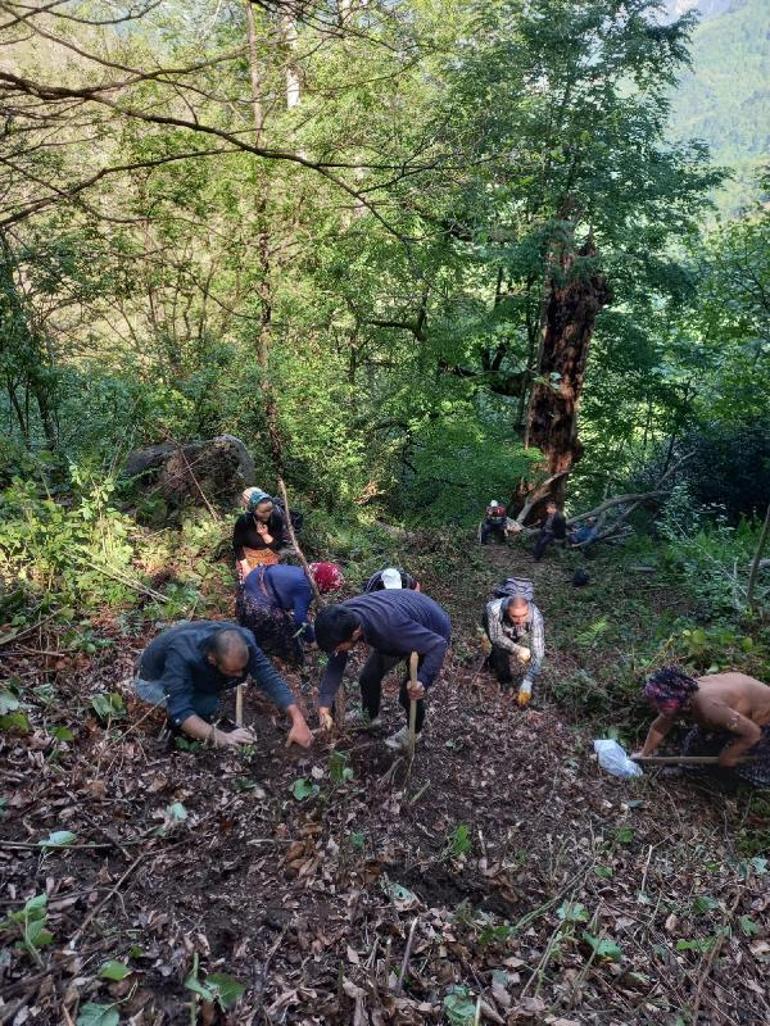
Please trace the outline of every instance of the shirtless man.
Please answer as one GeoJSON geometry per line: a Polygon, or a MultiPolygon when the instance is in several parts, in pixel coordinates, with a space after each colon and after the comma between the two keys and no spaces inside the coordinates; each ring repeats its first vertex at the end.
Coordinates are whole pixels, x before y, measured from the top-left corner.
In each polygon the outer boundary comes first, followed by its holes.
{"type": "Polygon", "coordinates": [[[657,749],[679,718],[686,717],[696,724],[685,739],[685,753],[692,754],[717,754],[722,768],[737,768],[741,776],[753,783],[770,784],[770,686],[739,672],[727,672],[691,678],[673,665],[659,670],[648,678],[644,688],[645,695],[658,712],[639,755],[650,755],[657,749]],[[739,765],[739,759],[750,752],[756,761],[739,765]]]}

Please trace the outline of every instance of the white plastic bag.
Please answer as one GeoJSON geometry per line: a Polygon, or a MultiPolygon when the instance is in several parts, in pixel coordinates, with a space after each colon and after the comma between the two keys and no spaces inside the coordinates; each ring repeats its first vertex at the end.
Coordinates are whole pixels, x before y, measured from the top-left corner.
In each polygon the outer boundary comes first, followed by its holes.
{"type": "Polygon", "coordinates": [[[643,775],[642,768],[628,757],[622,747],[617,741],[610,739],[596,739],[593,744],[601,768],[613,775],[623,778],[629,778],[643,775]]]}

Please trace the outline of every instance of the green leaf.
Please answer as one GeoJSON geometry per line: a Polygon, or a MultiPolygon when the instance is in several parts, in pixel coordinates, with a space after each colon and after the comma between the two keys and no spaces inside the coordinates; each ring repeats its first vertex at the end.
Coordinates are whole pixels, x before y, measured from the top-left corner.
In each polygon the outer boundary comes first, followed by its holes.
{"type": "Polygon", "coordinates": [[[760,926],[748,916],[742,915],[739,919],[739,923],[741,930],[745,936],[750,937],[756,936],[760,931],[760,926]]]}
{"type": "Polygon", "coordinates": [[[452,986],[443,1000],[444,1013],[450,1026],[472,1026],[475,1020],[476,1002],[467,986],[452,986]]]}
{"type": "Polygon", "coordinates": [[[587,931],[583,931],[583,938],[592,947],[595,952],[597,957],[615,961],[619,961],[622,956],[622,950],[618,944],[610,938],[606,937],[601,938],[594,936],[587,931]]]}
{"type": "Polygon", "coordinates": [[[698,938],[690,940],[682,939],[676,941],[675,950],[680,952],[687,951],[695,951],[701,953],[706,953],[711,950],[716,940],[715,936],[703,938],[698,938]]]}
{"type": "Polygon", "coordinates": [[[613,875],[613,870],[610,866],[596,865],[593,870],[595,875],[600,878],[605,879],[610,879],[613,875]]]}
{"type": "Polygon", "coordinates": [[[0,692],[0,715],[3,716],[18,709],[20,704],[18,699],[9,691],[4,690],[0,692]]]}
{"type": "Polygon", "coordinates": [[[363,851],[365,846],[365,834],[362,832],[352,832],[349,836],[351,846],[354,850],[363,851]]]}
{"type": "Polygon", "coordinates": [[[615,833],[615,837],[618,842],[622,844],[628,844],[633,841],[635,834],[633,828],[625,826],[617,829],[615,833]]]}
{"type": "Polygon", "coordinates": [[[74,843],[77,839],[77,835],[70,831],[62,830],[52,832],[46,839],[38,841],[39,846],[46,849],[64,848],[74,843]]]}
{"type": "Polygon", "coordinates": [[[197,994],[205,1000],[211,1002],[215,1001],[216,993],[214,989],[208,987],[199,980],[192,972],[186,979],[184,983],[185,987],[191,991],[197,994]]]}
{"type": "Polygon", "coordinates": [[[6,715],[0,715],[0,729],[6,731],[17,731],[21,733],[28,733],[30,729],[28,717],[20,711],[16,711],[6,715]]]}
{"type": "Polygon", "coordinates": [[[65,726],[57,726],[52,728],[50,732],[52,737],[56,740],[62,742],[71,742],[75,737],[74,732],[65,726]]]}
{"type": "Polygon", "coordinates": [[[119,1014],[114,1005],[108,1005],[89,1002],[82,1006],[78,1015],[76,1022],[76,1026],[118,1026],[120,1018],[119,1014]]]}
{"type": "Polygon", "coordinates": [[[188,817],[188,813],[183,803],[179,802],[175,802],[166,807],[164,811],[166,819],[171,823],[180,823],[185,821],[188,817]]]}
{"type": "Polygon", "coordinates": [[[719,907],[719,902],[715,899],[707,895],[700,895],[693,900],[693,911],[697,914],[705,914],[719,907]]]}
{"type": "Polygon", "coordinates": [[[329,771],[331,780],[337,784],[344,783],[353,778],[354,774],[353,770],[347,765],[348,759],[347,754],[334,750],[329,758],[329,771]]]}
{"type": "Polygon", "coordinates": [[[119,693],[114,692],[106,694],[99,694],[94,696],[91,701],[91,706],[96,714],[101,720],[106,721],[122,718],[126,715],[126,711],[125,704],[122,697],[119,693]]]}
{"type": "Polygon", "coordinates": [[[557,911],[559,918],[568,922],[587,922],[590,917],[587,908],[581,903],[564,902],[557,911]]]}
{"type": "Polygon", "coordinates": [[[294,781],[292,789],[292,794],[297,801],[302,801],[318,793],[319,789],[317,785],[305,778],[300,778],[294,781]]]}
{"type": "Polygon", "coordinates": [[[123,963],[115,960],[109,960],[101,966],[98,975],[100,978],[117,982],[122,980],[131,974],[132,970],[123,963]]]}
{"type": "Polygon", "coordinates": [[[246,985],[230,975],[221,973],[211,973],[206,976],[206,986],[215,991],[216,998],[224,1010],[236,1003],[246,991],[246,985]]]}

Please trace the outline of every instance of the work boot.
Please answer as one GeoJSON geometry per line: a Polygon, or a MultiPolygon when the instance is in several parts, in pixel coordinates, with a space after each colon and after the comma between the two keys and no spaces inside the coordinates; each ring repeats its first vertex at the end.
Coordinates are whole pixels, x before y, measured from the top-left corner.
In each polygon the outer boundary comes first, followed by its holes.
{"type": "MultiPolygon", "coordinates": [[[[404,726],[394,734],[387,738],[385,742],[386,746],[396,751],[406,751],[409,746],[409,730],[408,726],[404,726]]],[[[419,742],[421,737],[421,733],[416,733],[415,738],[415,743],[419,742]]]]}
{"type": "Polygon", "coordinates": [[[364,709],[358,709],[347,712],[345,716],[345,724],[350,727],[361,730],[369,730],[373,731],[379,729],[382,724],[379,716],[372,718],[364,709]]]}

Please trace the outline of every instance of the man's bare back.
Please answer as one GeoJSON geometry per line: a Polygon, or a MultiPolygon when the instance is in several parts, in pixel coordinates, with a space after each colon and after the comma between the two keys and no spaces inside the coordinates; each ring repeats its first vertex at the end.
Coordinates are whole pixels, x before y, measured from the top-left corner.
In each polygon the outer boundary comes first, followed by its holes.
{"type": "Polygon", "coordinates": [[[691,698],[692,719],[703,727],[724,726],[724,717],[718,715],[718,711],[726,706],[760,727],[770,723],[770,687],[753,678],[739,672],[725,672],[696,678],[699,689],[691,698]]]}

